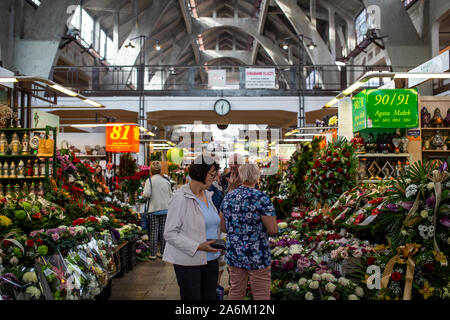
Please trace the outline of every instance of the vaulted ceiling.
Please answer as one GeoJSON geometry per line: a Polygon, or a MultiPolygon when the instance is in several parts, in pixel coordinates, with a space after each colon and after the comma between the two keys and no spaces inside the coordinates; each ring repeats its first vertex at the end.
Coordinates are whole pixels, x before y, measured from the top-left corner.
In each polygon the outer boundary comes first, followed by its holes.
{"type": "MultiPolygon", "coordinates": [[[[298,50],[293,50],[290,57],[280,46],[284,38],[297,34],[295,26],[291,23],[293,18],[280,3],[301,8],[310,21],[311,5],[315,6],[316,28],[318,34],[329,49],[329,12],[333,9],[336,28],[341,26],[345,31],[348,27],[347,20],[353,20],[364,7],[362,0],[192,0],[84,0],[81,5],[95,18],[99,18],[100,24],[110,37],[114,37],[115,23],[118,31],[119,48],[123,47],[131,37],[142,34],[159,40],[163,49],[157,52],[149,40],[145,49],[145,55],[147,64],[197,65],[212,64],[217,65],[229,63],[240,64],[271,65],[289,61],[294,64],[298,62],[298,50]],[[233,54],[233,51],[240,51],[241,56],[245,56],[245,62],[233,54]],[[214,56],[204,55],[205,51],[215,51],[214,56]]],[[[311,59],[305,62],[314,63],[311,59]]],[[[337,53],[338,59],[341,53],[337,53]]]]}

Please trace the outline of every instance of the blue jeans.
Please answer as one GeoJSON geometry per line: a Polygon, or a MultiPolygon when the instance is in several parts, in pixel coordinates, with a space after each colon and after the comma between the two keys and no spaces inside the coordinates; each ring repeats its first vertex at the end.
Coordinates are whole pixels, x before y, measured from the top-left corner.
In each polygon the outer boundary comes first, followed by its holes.
{"type": "Polygon", "coordinates": [[[148,218],[148,214],[144,212],[145,213],[141,213],[141,217],[140,224],[143,229],[146,230],[148,236],[150,236],[150,222],[148,218]]]}

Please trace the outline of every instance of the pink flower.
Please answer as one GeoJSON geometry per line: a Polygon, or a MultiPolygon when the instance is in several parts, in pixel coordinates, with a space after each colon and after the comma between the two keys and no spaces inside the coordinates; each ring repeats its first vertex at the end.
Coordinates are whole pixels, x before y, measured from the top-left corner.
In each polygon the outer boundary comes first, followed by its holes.
{"type": "Polygon", "coordinates": [[[340,255],[343,259],[347,259],[348,258],[348,254],[347,251],[342,251],[340,254],[340,255]]]}
{"type": "Polygon", "coordinates": [[[140,254],[141,253],[141,249],[136,249],[136,254],[140,254]]]}
{"type": "Polygon", "coordinates": [[[75,236],[76,234],[76,229],[73,227],[69,227],[69,232],[71,236],[75,236]]]}
{"type": "Polygon", "coordinates": [[[59,238],[59,234],[57,233],[53,233],[52,235],[52,239],[55,241],[57,241],[59,238]]]}
{"type": "Polygon", "coordinates": [[[355,250],[353,253],[353,256],[356,258],[360,258],[362,255],[362,251],[358,249],[359,250],[355,250]]]}

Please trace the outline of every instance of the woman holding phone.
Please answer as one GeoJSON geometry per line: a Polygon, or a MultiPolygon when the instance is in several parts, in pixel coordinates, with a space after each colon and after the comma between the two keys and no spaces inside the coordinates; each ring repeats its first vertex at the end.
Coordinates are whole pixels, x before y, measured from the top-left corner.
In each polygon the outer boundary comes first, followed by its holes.
{"type": "Polygon", "coordinates": [[[181,300],[215,300],[219,266],[218,259],[222,250],[211,247],[220,234],[220,218],[212,200],[212,192],[207,191],[216,177],[219,166],[213,159],[202,155],[196,158],[189,168],[189,174],[191,181],[176,191],[170,201],[167,216],[164,233],[166,244],[162,260],[173,264],[180,291],[181,300]]]}

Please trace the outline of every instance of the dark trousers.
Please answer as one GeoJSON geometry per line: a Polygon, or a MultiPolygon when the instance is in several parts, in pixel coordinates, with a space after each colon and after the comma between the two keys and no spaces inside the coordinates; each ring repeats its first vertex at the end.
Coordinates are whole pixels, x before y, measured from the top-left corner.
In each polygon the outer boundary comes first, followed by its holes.
{"type": "Polygon", "coordinates": [[[181,300],[216,300],[216,290],[218,278],[218,272],[219,266],[218,259],[214,259],[216,260],[208,261],[207,265],[197,266],[188,266],[174,265],[177,281],[180,288],[180,296],[181,300]]]}

